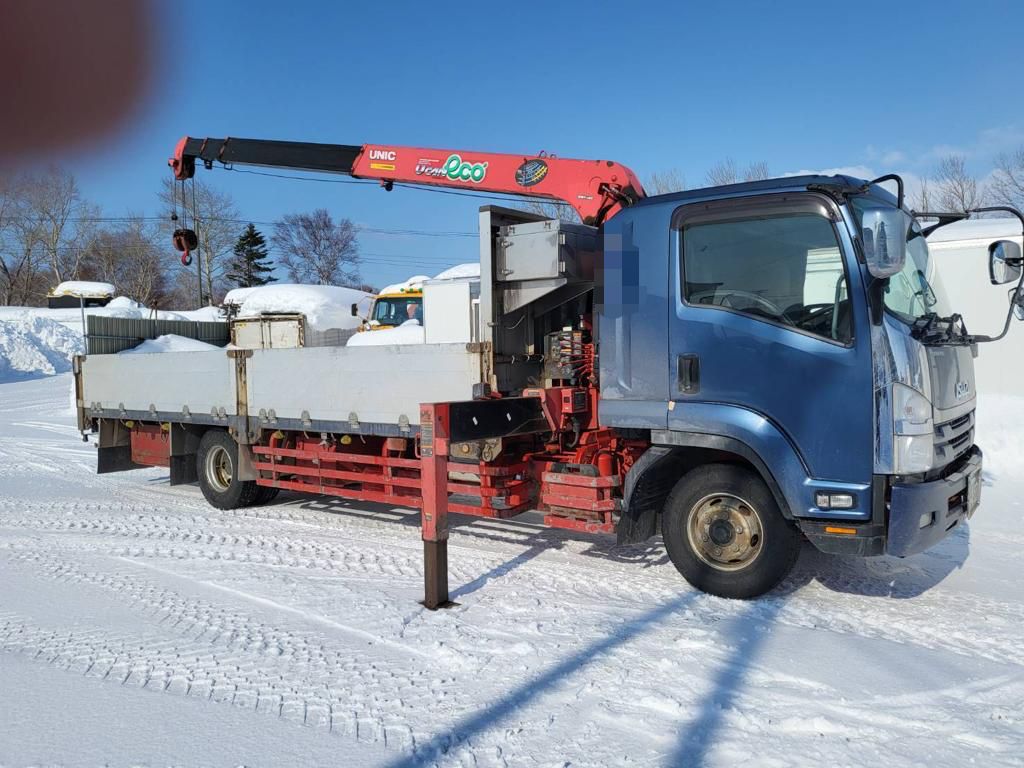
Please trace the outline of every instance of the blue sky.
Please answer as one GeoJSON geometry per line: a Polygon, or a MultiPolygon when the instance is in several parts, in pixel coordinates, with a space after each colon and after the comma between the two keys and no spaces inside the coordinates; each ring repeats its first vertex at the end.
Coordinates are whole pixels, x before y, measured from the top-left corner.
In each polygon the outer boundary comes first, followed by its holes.
{"type": "MultiPolygon", "coordinates": [[[[769,2],[549,3],[375,3],[178,2],[156,6],[154,60],[160,62],[149,97],[120,132],[99,146],[66,160],[86,194],[110,215],[159,212],[155,196],[175,142],[182,134],[353,143],[372,142],[528,153],[543,150],[568,157],[616,159],[646,178],[652,171],[677,168],[691,186],[701,186],[706,169],[727,156],[741,165],[764,159],[774,174],[834,168],[926,175],[947,151],[963,152],[979,177],[988,173],[995,153],[1024,145],[1024,111],[1018,89],[1023,3],[910,3],[880,2],[769,2]]],[[[200,170],[204,180],[232,194],[243,216],[259,223],[320,206],[367,227],[474,233],[479,201],[416,191],[295,181],[200,170]]],[[[366,280],[379,284],[477,258],[475,237],[365,234],[360,238],[366,280]]]]}

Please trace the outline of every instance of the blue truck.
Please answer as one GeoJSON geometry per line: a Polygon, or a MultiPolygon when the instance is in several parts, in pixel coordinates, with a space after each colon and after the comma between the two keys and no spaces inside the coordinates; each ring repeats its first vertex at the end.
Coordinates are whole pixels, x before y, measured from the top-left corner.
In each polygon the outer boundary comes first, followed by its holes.
{"type": "Polygon", "coordinates": [[[455,293],[432,305],[425,295],[425,344],[413,349],[236,349],[214,353],[228,362],[207,366],[208,390],[225,390],[224,402],[196,406],[194,365],[175,360],[161,379],[177,408],[158,405],[149,387],[158,363],[138,354],[116,361],[92,354],[76,363],[80,426],[99,433],[100,472],[166,463],[173,483],[198,482],[210,503],[223,508],[266,502],[281,489],[405,505],[422,510],[426,605],[446,605],[448,513],[502,518],[540,509],[548,526],[613,534],[625,545],[661,534],[670,559],[692,586],[726,598],[752,598],[774,588],[789,572],[805,539],[824,553],[911,556],[933,546],[973,515],[980,503],[983,452],[975,443],[974,359],[981,344],[1004,338],[1014,317],[1024,318],[1022,255],[1017,240],[995,240],[988,250],[991,283],[1011,285],[1005,326],[993,336],[972,335],[949,302],[928,251],[927,233],[973,213],[910,213],[897,175],[869,181],[842,176],[795,176],[648,197],[629,169],[613,163],[389,147],[185,138],[170,161],[177,179],[191,179],[196,162],[264,165],[380,179],[383,186],[414,183],[556,198],[574,206],[581,222],[553,219],[509,207],[487,205],[479,210],[481,278],[478,298],[463,307],[455,293]],[[468,316],[466,338],[432,340],[432,319],[456,308],[468,316]],[[397,368],[413,373],[418,390],[358,387],[351,371],[378,381],[397,368]],[[449,164],[474,171],[444,175],[449,164]]]}

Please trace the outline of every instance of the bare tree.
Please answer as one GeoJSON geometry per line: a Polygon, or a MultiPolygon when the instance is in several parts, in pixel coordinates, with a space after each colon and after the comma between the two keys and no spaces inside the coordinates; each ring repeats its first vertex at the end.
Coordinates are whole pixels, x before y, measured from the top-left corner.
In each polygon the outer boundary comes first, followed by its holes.
{"type": "Polygon", "coordinates": [[[995,162],[996,167],[990,183],[990,190],[993,200],[1000,204],[1012,206],[1019,209],[1024,208],[1024,146],[1010,153],[1002,153],[996,157],[995,162]]]}
{"type": "MultiPolygon", "coordinates": [[[[185,184],[183,203],[181,185],[165,177],[159,196],[168,213],[168,220],[162,228],[169,239],[170,232],[184,223],[196,232],[199,248],[198,258],[205,303],[213,305],[216,296],[223,292],[225,277],[237,237],[239,215],[231,196],[197,179],[193,179],[185,184]],[[176,212],[179,217],[178,221],[171,221],[169,215],[176,212]]],[[[188,304],[196,303],[194,298],[188,304]]]]}
{"type": "Polygon", "coordinates": [[[953,212],[963,212],[984,205],[984,191],[979,185],[975,177],[967,170],[965,159],[962,155],[949,155],[941,159],[933,177],[935,188],[935,201],[942,209],[953,212]]]}
{"type": "Polygon", "coordinates": [[[40,240],[37,225],[28,219],[15,219],[14,226],[10,228],[2,260],[4,299],[5,305],[34,305],[41,304],[52,281],[40,248],[40,240]]]}
{"type": "Polygon", "coordinates": [[[11,273],[18,268],[11,252],[11,247],[6,237],[13,227],[13,214],[16,198],[13,179],[6,175],[0,175],[0,301],[5,305],[11,304],[12,293],[16,277],[11,273]]]}
{"type": "Polygon", "coordinates": [[[738,179],[736,164],[731,158],[727,158],[712,166],[707,172],[705,176],[705,181],[708,186],[718,186],[736,183],[738,179]]]}
{"type": "Polygon", "coordinates": [[[5,305],[27,305],[40,303],[50,281],[41,247],[42,237],[42,224],[29,208],[27,198],[28,181],[26,177],[8,177],[3,178],[4,189],[0,193],[3,214],[0,229],[2,248],[0,255],[0,297],[5,305]]]}
{"type": "Polygon", "coordinates": [[[732,158],[727,158],[713,165],[704,178],[708,186],[718,186],[737,183],[741,181],[752,181],[770,178],[769,166],[765,160],[750,163],[744,171],[741,178],[735,162],[732,158]]]}
{"type": "Polygon", "coordinates": [[[676,167],[662,171],[652,172],[645,187],[647,193],[657,195],[670,193],[685,190],[686,186],[685,177],[676,167]]]}
{"type": "Polygon", "coordinates": [[[82,268],[83,276],[112,283],[118,294],[127,296],[147,306],[159,305],[165,292],[164,248],[159,245],[157,229],[148,225],[140,215],[132,215],[123,226],[98,231],[90,245],[82,268]]]}
{"type": "Polygon", "coordinates": [[[34,235],[35,242],[55,282],[78,278],[86,247],[95,229],[99,209],[82,198],[74,176],[65,170],[52,167],[43,172],[24,176],[19,183],[18,217],[34,235]]]}
{"type": "Polygon", "coordinates": [[[271,243],[280,252],[279,263],[283,265],[292,281],[302,283],[355,286],[361,283],[359,270],[360,264],[355,226],[347,217],[335,222],[327,209],[318,209],[310,213],[290,214],[275,223],[271,243]]]}
{"type": "Polygon", "coordinates": [[[748,166],[744,173],[744,180],[749,181],[762,180],[770,178],[770,173],[767,161],[762,160],[753,162],[748,166]]]}
{"type": "Polygon", "coordinates": [[[920,187],[912,196],[911,206],[914,211],[919,212],[924,212],[933,210],[932,195],[931,187],[927,178],[920,179],[920,187]]]}

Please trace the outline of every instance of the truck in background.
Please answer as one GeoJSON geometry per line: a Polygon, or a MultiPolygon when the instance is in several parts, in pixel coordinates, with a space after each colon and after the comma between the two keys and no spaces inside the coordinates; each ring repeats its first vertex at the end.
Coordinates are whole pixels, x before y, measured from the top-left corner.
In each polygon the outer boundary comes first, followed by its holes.
{"type": "MultiPolygon", "coordinates": [[[[374,296],[367,316],[360,324],[358,331],[378,331],[397,327],[411,319],[423,320],[423,281],[430,279],[426,276],[416,276],[402,283],[387,286],[374,296]]],[[[352,304],[353,317],[359,317],[359,309],[357,304],[352,304]]]]}
{"type": "MultiPolygon", "coordinates": [[[[672,562],[692,585],[719,596],[749,599],[775,587],[792,567],[804,538],[826,553],[909,556],[934,545],[972,516],[980,504],[982,453],[975,440],[973,360],[980,345],[1005,338],[1014,314],[1024,318],[1024,261],[1018,241],[1000,238],[986,246],[989,283],[1013,286],[1002,327],[989,336],[969,332],[937,279],[926,236],[966,214],[921,214],[925,227],[905,208],[900,177],[795,176],[647,197],[632,171],[615,162],[400,148],[185,137],[170,162],[177,179],[191,179],[197,161],[280,166],[396,181],[557,198],[574,206],[584,223],[572,224],[490,204],[480,210],[479,321],[474,338],[412,345],[235,350],[161,355],[90,355],[75,362],[80,427],[99,434],[99,472],[164,463],[174,483],[198,481],[208,501],[221,509],[250,505],[277,488],[420,508],[427,607],[446,605],[448,513],[500,518],[540,509],[547,525],[579,531],[615,533],[622,543],[642,542],[660,531],[672,562]],[[391,159],[384,171],[368,161],[382,151],[391,159]]],[[[1022,225],[1024,214],[1002,207],[1022,225]]]]}
{"type": "MultiPolygon", "coordinates": [[[[955,222],[934,231],[928,237],[929,248],[952,306],[961,313],[968,328],[973,330],[997,327],[1003,320],[1006,308],[1003,295],[992,285],[988,271],[989,249],[992,243],[1001,240],[1009,240],[1024,248],[1020,231],[1016,219],[987,217],[955,222]]],[[[980,354],[974,361],[978,391],[1008,395],[1019,395],[1018,382],[1024,380],[1024,354],[980,354]]],[[[1012,327],[1006,340],[1017,350],[1021,350],[1024,342],[1021,329],[1012,327]]]]}
{"type": "MultiPolygon", "coordinates": [[[[373,299],[366,317],[360,324],[359,331],[376,331],[392,329],[402,325],[411,319],[425,326],[424,295],[424,286],[428,284],[440,285],[454,281],[469,281],[478,285],[474,295],[479,296],[479,265],[475,263],[457,265],[447,269],[432,278],[425,275],[414,276],[401,283],[389,285],[382,289],[373,299]]],[[[353,304],[351,309],[353,317],[360,317],[359,304],[353,304]]]]}

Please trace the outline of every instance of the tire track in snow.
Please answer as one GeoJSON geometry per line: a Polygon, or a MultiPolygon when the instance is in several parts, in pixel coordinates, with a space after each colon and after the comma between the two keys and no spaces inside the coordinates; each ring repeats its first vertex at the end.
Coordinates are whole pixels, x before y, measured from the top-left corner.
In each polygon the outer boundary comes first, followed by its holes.
{"type": "MultiPolygon", "coordinates": [[[[243,532],[251,520],[317,525],[321,520],[302,520],[305,511],[279,507],[252,508],[222,515],[199,503],[205,516],[159,514],[155,517],[138,514],[138,505],[123,503],[116,505],[81,505],[94,513],[125,512],[128,517],[72,519],[62,511],[57,519],[35,516],[2,522],[4,527],[87,533],[161,543],[157,545],[103,547],[108,553],[133,558],[195,559],[311,569],[392,579],[410,585],[422,578],[419,540],[400,534],[394,523],[345,518],[314,512],[315,518],[329,517],[326,533],[345,536],[345,543],[331,544],[278,533],[243,532]],[[240,532],[216,532],[217,528],[240,532]]],[[[1016,652],[1016,628],[1024,624],[1024,610],[1015,604],[934,590],[911,600],[882,600],[850,592],[837,601],[826,587],[814,583],[784,598],[788,603],[774,619],[785,625],[940,649],[1020,666],[1022,661],[1016,652]],[[936,622],[936,606],[941,604],[944,612],[960,613],[951,603],[962,603],[964,612],[983,610],[990,618],[991,631],[981,636],[958,624],[936,622]]],[[[519,584],[543,595],[545,601],[575,606],[605,600],[632,604],[665,600],[687,588],[673,568],[641,569],[634,564],[603,560],[560,551],[554,545],[531,561],[528,572],[511,571],[499,578],[509,589],[519,584]]],[[[455,528],[450,543],[452,583],[465,583],[523,551],[499,538],[488,541],[485,533],[455,528]]],[[[733,615],[740,609],[725,604],[698,611],[693,620],[711,623],[733,615]]],[[[846,581],[855,582],[865,576],[851,576],[846,581]]]]}
{"type": "MultiPolygon", "coordinates": [[[[69,631],[49,629],[13,612],[0,613],[0,649],[20,653],[88,676],[181,695],[198,696],[262,712],[406,750],[415,747],[416,737],[404,723],[403,710],[412,709],[425,713],[452,695],[454,679],[427,673],[428,665],[410,665],[395,656],[420,655],[426,653],[388,642],[334,621],[332,625],[361,642],[358,647],[324,638],[320,633],[278,629],[275,624],[123,574],[83,569],[57,558],[27,554],[13,558],[57,581],[80,589],[83,584],[98,588],[154,622],[174,638],[156,642],[141,636],[108,633],[102,630],[69,631]],[[372,653],[365,650],[368,640],[373,643],[372,653]]],[[[268,601],[272,610],[300,611],[268,601]]]]}

